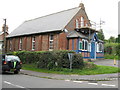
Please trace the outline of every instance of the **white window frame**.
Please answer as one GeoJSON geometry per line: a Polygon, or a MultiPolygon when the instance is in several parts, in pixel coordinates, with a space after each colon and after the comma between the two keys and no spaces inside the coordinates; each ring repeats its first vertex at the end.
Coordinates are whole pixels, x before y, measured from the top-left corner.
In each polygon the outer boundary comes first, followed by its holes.
{"type": "Polygon", "coordinates": [[[88,51],[88,40],[82,39],[82,45],[83,45],[84,42],[84,46],[82,46],[82,50],[83,51],[88,51]],[[87,42],[87,50],[85,50],[85,42],[87,42]]]}
{"type": "Polygon", "coordinates": [[[80,42],[82,45],[82,41],[79,41],[79,50],[82,50],[83,46],[82,47],[81,49],[80,47],[80,42]]]}
{"type": "Polygon", "coordinates": [[[103,49],[103,44],[102,43],[99,43],[99,52],[102,52],[103,49]],[[100,48],[100,47],[102,47],[100,48]],[[101,50],[100,49],[101,49],[101,50]]]}
{"type": "Polygon", "coordinates": [[[91,43],[88,43],[88,51],[91,52],[91,43]]]}
{"type": "Polygon", "coordinates": [[[49,36],[49,49],[51,52],[54,48],[54,36],[55,35],[51,34],[49,36]],[[51,38],[52,35],[52,40],[51,38]]]}
{"type": "Polygon", "coordinates": [[[77,18],[76,21],[76,28],[79,28],[79,22],[77,18]]]}
{"type": "Polygon", "coordinates": [[[35,50],[35,36],[33,36],[32,39],[32,50],[35,50]]]}
{"type": "Polygon", "coordinates": [[[102,52],[103,48],[103,44],[101,43],[97,43],[97,52],[102,52]],[[101,46],[101,51],[100,49],[101,46]]]}
{"type": "Polygon", "coordinates": [[[97,52],[99,52],[99,43],[97,43],[97,52]]]}
{"type": "Polygon", "coordinates": [[[83,26],[84,28],[84,17],[82,15],[81,20],[81,24],[80,22],[82,28],[83,26]]]}
{"type": "Polygon", "coordinates": [[[22,38],[20,38],[19,43],[19,50],[22,50],[22,38]]]}

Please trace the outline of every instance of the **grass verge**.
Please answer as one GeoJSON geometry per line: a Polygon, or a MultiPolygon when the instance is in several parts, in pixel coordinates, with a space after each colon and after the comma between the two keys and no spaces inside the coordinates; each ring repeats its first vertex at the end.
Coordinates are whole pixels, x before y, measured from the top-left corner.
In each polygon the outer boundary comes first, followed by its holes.
{"type": "Polygon", "coordinates": [[[41,69],[37,68],[35,64],[23,64],[23,65],[22,69],[27,70],[29,70],[39,72],[47,73],[60,74],[70,75],[70,74],[85,75],[89,75],[104,74],[116,73],[120,72],[120,68],[109,66],[104,66],[98,65],[94,68],[91,69],[85,68],[81,70],[79,69],[73,69],[72,71],[69,69],[64,68],[60,69],[50,69],[52,70],[45,69],[41,69]]]}
{"type": "Polygon", "coordinates": [[[104,55],[105,59],[114,59],[114,57],[117,61],[118,59],[118,55],[115,56],[111,54],[106,54],[104,55]]]}

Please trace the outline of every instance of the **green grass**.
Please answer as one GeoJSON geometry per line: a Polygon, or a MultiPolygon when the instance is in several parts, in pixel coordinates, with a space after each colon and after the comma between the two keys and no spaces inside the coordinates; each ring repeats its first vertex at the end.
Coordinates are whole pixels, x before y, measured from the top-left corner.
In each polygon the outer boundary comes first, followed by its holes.
{"type": "Polygon", "coordinates": [[[29,70],[39,72],[47,73],[60,74],[70,75],[70,74],[85,75],[91,75],[102,74],[117,73],[119,70],[120,73],[120,67],[118,71],[118,68],[116,67],[107,66],[103,66],[97,65],[97,67],[95,68],[89,69],[85,69],[85,68],[81,70],[79,69],[73,69],[72,71],[69,69],[64,69],[66,68],[62,69],[55,69],[49,70],[45,69],[41,69],[35,68],[37,67],[33,64],[23,64],[23,65],[22,69],[27,70],[29,70]]]}
{"type": "Polygon", "coordinates": [[[111,54],[106,54],[104,55],[105,59],[114,59],[114,57],[117,61],[118,60],[118,56],[115,56],[111,54]]]}

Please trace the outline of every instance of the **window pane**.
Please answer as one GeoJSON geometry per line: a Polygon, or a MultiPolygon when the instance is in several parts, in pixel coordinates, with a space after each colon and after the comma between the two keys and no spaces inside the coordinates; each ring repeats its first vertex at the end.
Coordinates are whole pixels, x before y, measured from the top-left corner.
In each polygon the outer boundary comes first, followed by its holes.
{"type": "Polygon", "coordinates": [[[81,17],[81,27],[85,26],[84,25],[84,19],[85,18],[81,17]]]}
{"type": "Polygon", "coordinates": [[[50,40],[53,40],[53,35],[50,35],[50,40]]]}
{"type": "Polygon", "coordinates": [[[82,48],[84,51],[84,41],[82,41],[82,48]]]}
{"type": "Polygon", "coordinates": [[[79,49],[82,49],[82,42],[79,42],[79,49]]]}
{"type": "Polygon", "coordinates": [[[88,44],[86,40],[85,42],[85,50],[89,49],[88,48],[88,44]]]}
{"type": "Polygon", "coordinates": [[[54,35],[50,35],[49,38],[49,49],[53,49],[53,45],[54,35]]]}
{"type": "Polygon", "coordinates": [[[76,28],[79,28],[79,24],[77,18],[76,21],[76,28]]]}
{"type": "Polygon", "coordinates": [[[34,51],[35,47],[35,37],[33,37],[32,40],[32,48],[34,51]]]}

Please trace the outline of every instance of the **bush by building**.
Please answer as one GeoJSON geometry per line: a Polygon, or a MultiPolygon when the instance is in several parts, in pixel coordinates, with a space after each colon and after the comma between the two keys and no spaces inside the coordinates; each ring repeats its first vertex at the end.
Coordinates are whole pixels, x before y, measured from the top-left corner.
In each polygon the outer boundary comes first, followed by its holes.
{"type": "Polygon", "coordinates": [[[72,51],[69,51],[64,50],[60,51],[39,51],[35,52],[25,51],[20,51],[8,53],[11,54],[19,56],[23,63],[28,64],[32,64],[32,63],[36,64],[38,68],[52,69],[57,68],[70,68],[70,62],[68,57],[68,53],[73,53],[72,68],[83,68],[84,65],[82,56],[81,54],[77,54],[72,51]]]}

